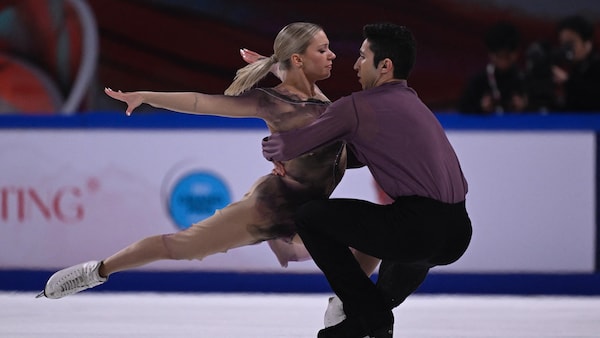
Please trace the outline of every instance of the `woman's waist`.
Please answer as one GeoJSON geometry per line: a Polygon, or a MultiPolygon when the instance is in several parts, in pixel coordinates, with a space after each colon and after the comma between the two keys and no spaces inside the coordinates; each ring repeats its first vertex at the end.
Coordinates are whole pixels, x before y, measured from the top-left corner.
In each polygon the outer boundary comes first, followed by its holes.
{"type": "Polygon", "coordinates": [[[298,173],[301,173],[301,170],[307,171],[320,170],[329,170],[333,167],[341,167],[345,168],[347,162],[345,144],[340,141],[326,146],[320,147],[312,151],[285,162],[287,167],[291,169],[297,168],[298,173]]]}
{"type": "Polygon", "coordinates": [[[345,154],[342,158],[338,155],[323,157],[318,160],[309,157],[297,158],[284,163],[285,171],[287,176],[294,180],[308,185],[321,184],[325,182],[336,181],[340,180],[344,174],[346,169],[346,159],[345,154]]]}

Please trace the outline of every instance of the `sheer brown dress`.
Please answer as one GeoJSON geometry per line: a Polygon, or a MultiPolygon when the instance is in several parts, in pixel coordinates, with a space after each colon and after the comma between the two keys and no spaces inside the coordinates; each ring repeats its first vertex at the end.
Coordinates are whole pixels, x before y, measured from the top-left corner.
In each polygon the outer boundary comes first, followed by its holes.
{"type": "MultiPolygon", "coordinates": [[[[289,262],[310,258],[296,234],[293,218],[294,212],[299,205],[311,200],[328,198],[343,177],[346,166],[346,152],[344,143],[338,142],[322,147],[284,163],[286,175],[280,176],[269,174],[259,178],[241,200],[215,212],[212,216],[197,223],[186,229],[176,233],[164,235],[163,239],[172,259],[201,259],[214,253],[225,252],[230,249],[267,241],[283,267],[289,262]]],[[[283,90],[272,88],[254,88],[239,96],[225,97],[224,100],[236,100],[245,105],[252,105],[256,111],[256,117],[265,120],[271,132],[285,131],[298,128],[310,123],[323,113],[330,102],[312,99],[300,100],[297,96],[283,90]]]]}

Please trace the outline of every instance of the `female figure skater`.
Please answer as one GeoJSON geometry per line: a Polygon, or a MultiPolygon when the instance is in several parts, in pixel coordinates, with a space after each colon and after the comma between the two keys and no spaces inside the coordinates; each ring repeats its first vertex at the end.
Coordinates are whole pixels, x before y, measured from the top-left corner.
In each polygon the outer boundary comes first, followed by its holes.
{"type": "MultiPolygon", "coordinates": [[[[310,153],[288,161],[275,163],[274,173],[259,178],[241,200],[215,212],[213,216],[176,233],[148,237],[132,244],[102,261],[91,261],[60,270],[51,276],[44,289],[38,296],[55,299],[64,297],[104,283],[112,273],[138,267],[161,259],[198,259],[234,248],[258,243],[267,240],[278,245],[271,245],[283,266],[290,260],[300,260],[293,244],[297,238],[292,217],[296,208],[309,200],[328,198],[343,176],[346,166],[346,151],[344,142],[336,142],[314,150],[310,153]],[[277,244],[276,240],[285,240],[286,245],[277,244]],[[284,176],[278,176],[275,172],[286,172],[284,176]],[[283,170],[278,171],[276,166],[281,166],[283,170]]],[[[206,114],[231,117],[255,117],[263,119],[272,133],[295,129],[313,121],[323,112],[330,102],[314,83],[330,76],[335,55],[329,48],[329,41],[323,29],[317,25],[309,23],[293,23],[281,29],[274,42],[274,54],[267,58],[254,58],[243,54],[245,60],[251,63],[238,71],[233,82],[223,95],[211,95],[189,92],[171,93],[142,91],[126,93],[105,88],[106,95],[127,103],[126,115],[130,115],[134,109],[144,103],[178,112],[194,114],[206,114]],[[276,64],[285,74],[282,83],[272,88],[251,88],[269,73],[276,64]]],[[[369,276],[378,265],[378,260],[356,252],[357,258],[369,276]]]]}

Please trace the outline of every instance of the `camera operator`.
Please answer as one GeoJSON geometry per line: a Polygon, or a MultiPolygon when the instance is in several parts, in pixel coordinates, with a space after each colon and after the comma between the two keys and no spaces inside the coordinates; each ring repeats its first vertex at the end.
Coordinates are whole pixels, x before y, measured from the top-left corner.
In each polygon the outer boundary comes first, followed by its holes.
{"type": "Polygon", "coordinates": [[[463,91],[457,108],[461,113],[486,115],[522,112],[527,106],[527,99],[525,93],[524,77],[517,63],[519,55],[520,34],[516,27],[509,23],[499,21],[486,31],[484,40],[488,53],[489,62],[484,69],[470,79],[463,91]]]}
{"type": "Polygon", "coordinates": [[[528,100],[528,111],[533,112],[537,112],[545,114],[551,111],[558,110],[556,93],[557,87],[553,79],[553,68],[556,63],[561,63],[559,60],[563,59],[561,52],[553,49],[551,44],[547,41],[539,40],[531,43],[525,52],[526,60],[525,75],[526,89],[528,100]]]}
{"type": "Polygon", "coordinates": [[[559,22],[557,30],[560,51],[566,62],[556,64],[552,66],[553,78],[558,87],[558,110],[565,112],[595,112],[600,113],[600,59],[594,47],[594,26],[581,16],[570,16],[559,22]]]}

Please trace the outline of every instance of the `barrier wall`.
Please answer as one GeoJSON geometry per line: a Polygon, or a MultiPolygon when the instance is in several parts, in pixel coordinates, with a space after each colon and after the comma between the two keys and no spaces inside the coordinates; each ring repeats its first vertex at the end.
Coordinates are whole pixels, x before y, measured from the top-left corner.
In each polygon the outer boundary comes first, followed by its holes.
{"type": "MultiPolygon", "coordinates": [[[[270,171],[270,164],[261,157],[260,140],[269,133],[260,120],[237,120],[168,114],[124,117],[119,114],[92,114],[87,116],[30,118],[7,117],[0,120],[0,289],[34,289],[43,287],[44,280],[54,270],[86,260],[100,259],[145,236],[176,231],[242,197],[256,179],[270,171]]],[[[439,115],[460,158],[469,186],[467,206],[474,225],[472,245],[457,263],[435,269],[422,287],[421,292],[508,293],[555,293],[600,294],[597,270],[597,129],[600,119],[592,116],[533,116],[481,118],[439,115]]],[[[128,273],[117,274],[103,288],[110,290],[227,291],[327,291],[327,285],[312,261],[291,263],[287,268],[281,268],[266,242],[209,257],[201,261],[160,261],[128,273]]],[[[377,192],[367,169],[348,170],[334,196],[360,198],[377,202],[377,192]]]]}

